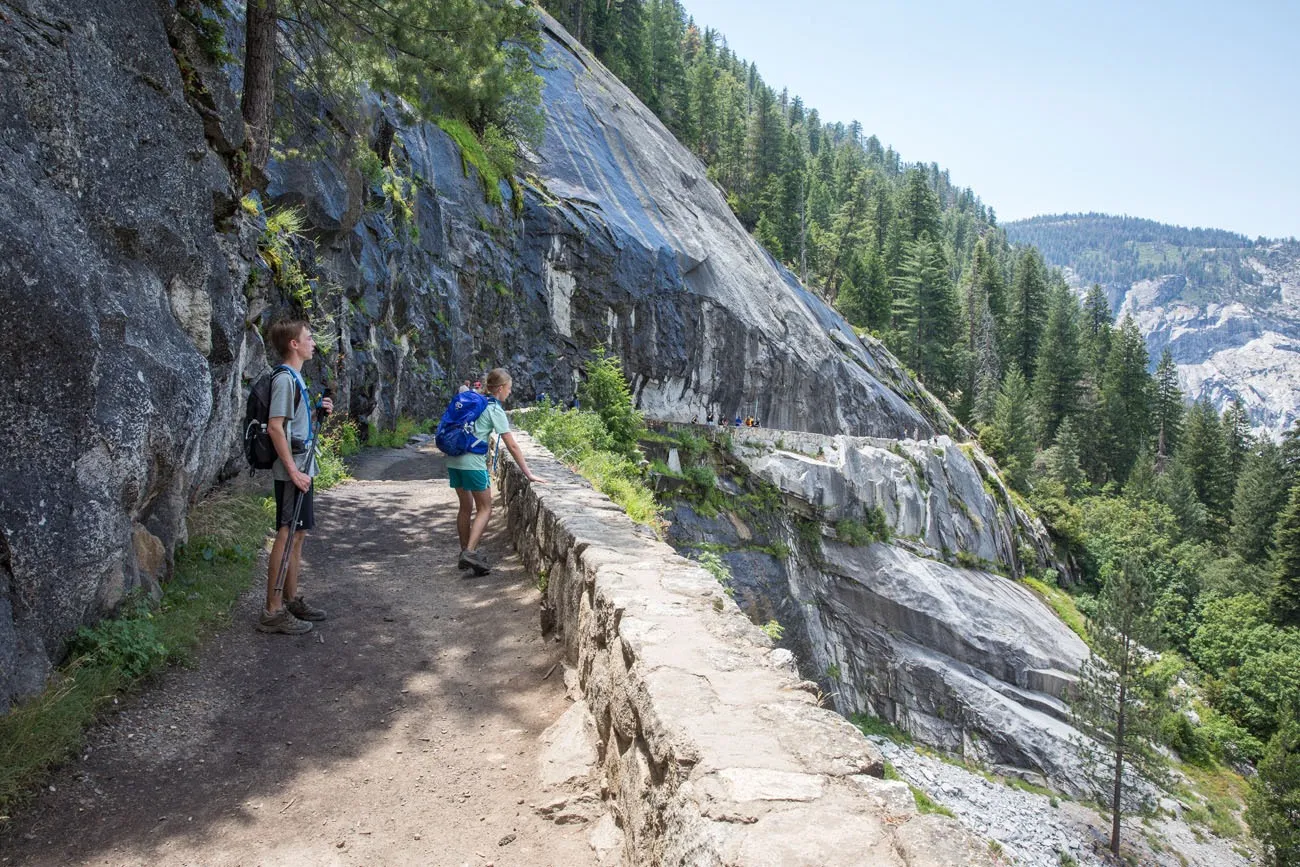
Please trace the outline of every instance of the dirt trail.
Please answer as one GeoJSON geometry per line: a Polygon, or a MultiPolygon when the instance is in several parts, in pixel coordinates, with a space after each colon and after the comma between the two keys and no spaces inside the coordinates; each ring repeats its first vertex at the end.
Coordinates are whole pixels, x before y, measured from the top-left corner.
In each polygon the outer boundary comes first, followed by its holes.
{"type": "Polygon", "coordinates": [[[0,838],[0,864],[221,865],[588,865],[597,863],[583,828],[544,821],[531,807],[548,799],[538,786],[538,735],[568,708],[563,682],[559,645],[545,642],[538,632],[537,591],[507,542],[501,510],[495,510],[484,549],[496,568],[490,576],[468,579],[456,570],[455,500],[439,456],[411,449],[366,454],[352,472],[361,480],[321,495],[317,508],[318,525],[305,550],[304,590],[332,616],[306,637],[266,636],[253,630],[261,589],[243,595],[231,626],[206,645],[195,668],[174,670],[90,732],[84,756],[62,770],[0,838]]]}

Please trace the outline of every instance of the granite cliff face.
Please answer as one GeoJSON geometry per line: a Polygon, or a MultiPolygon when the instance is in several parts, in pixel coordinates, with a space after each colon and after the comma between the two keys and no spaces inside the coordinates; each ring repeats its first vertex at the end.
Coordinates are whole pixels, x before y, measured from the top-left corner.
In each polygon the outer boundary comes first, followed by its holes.
{"type": "Polygon", "coordinates": [[[1265,306],[1239,302],[1192,304],[1178,297],[1186,278],[1174,275],[1136,282],[1119,296],[1117,307],[1119,317],[1131,313],[1145,337],[1154,360],[1168,347],[1178,367],[1181,387],[1194,399],[1207,398],[1222,411],[1236,398],[1246,406],[1254,426],[1277,438],[1300,418],[1300,256],[1273,262],[1281,267],[1274,269],[1267,258],[1249,259],[1264,279],[1277,287],[1277,300],[1265,306]]]}
{"type": "Polygon", "coordinates": [[[1043,526],[1018,510],[979,449],[955,444],[947,437],[899,441],[742,429],[733,435],[731,456],[744,471],[722,482],[736,503],[745,499],[729,486],[749,484],[746,474],[780,492],[781,508],[704,517],[684,501],[674,508],[671,538],[686,550],[701,544],[723,548],[740,605],[760,624],[771,617],[781,623],[804,675],[819,681],[836,708],[847,715],[865,711],[910,733],[917,740],[1068,791],[1078,791],[1078,763],[1066,701],[1088,648],[1017,575],[1057,568],[1043,526]],[[889,536],[872,540],[842,538],[845,521],[867,523],[873,510],[882,517],[889,536]]]}
{"type": "MultiPolygon", "coordinates": [[[[0,26],[0,383],[0,707],[41,687],[74,628],[110,612],[131,591],[156,593],[184,536],[187,508],[222,475],[236,471],[236,430],[246,384],[267,362],[259,328],[288,303],[257,249],[265,224],[241,208],[230,170],[243,133],[227,74],[206,60],[190,27],[167,3],[18,0],[0,26]]],[[[291,244],[312,276],[311,312],[326,350],[308,377],[332,382],[338,405],[374,424],[439,411],[452,383],[501,363],[513,369],[518,397],[571,394],[589,349],[605,341],[623,358],[641,406],[652,415],[684,419],[712,404],[729,413],[744,406],[774,426],[890,437],[934,435],[954,425],[878,344],[861,342],[837,316],[762,252],[736,221],[703,170],[636,99],[555,24],[545,20],[543,75],[547,133],[516,193],[500,183],[503,205],[490,205],[479,177],[448,135],[373,94],[357,107],[359,138],[294,136],[271,166],[266,208],[300,207],[308,225],[291,244]],[[392,169],[408,183],[410,218],[398,218],[399,203],[356,167],[356,150],[392,136],[392,169]]],[[[324,118],[328,107],[300,92],[294,103],[324,118]]]]}

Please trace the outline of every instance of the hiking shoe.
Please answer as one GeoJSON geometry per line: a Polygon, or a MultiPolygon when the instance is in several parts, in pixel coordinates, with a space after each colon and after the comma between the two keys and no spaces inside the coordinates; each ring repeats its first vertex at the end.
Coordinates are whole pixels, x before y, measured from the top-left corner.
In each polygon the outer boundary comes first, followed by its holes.
{"type": "Polygon", "coordinates": [[[457,567],[460,570],[472,569],[472,565],[466,556],[466,549],[462,549],[458,560],[457,567]]]}
{"type": "Polygon", "coordinates": [[[276,612],[271,614],[263,612],[256,628],[260,632],[299,635],[312,631],[312,623],[297,618],[287,608],[283,607],[276,612]]]}
{"type": "Polygon", "coordinates": [[[475,551],[464,550],[461,554],[458,567],[462,569],[468,568],[472,570],[475,576],[481,576],[489,574],[491,570],[490,565],[475,551]]]}
{"type": "Polygon", "coordinates": [[[286,608],[293,616],[302,621],[322,621],[328,619],[328,614],[323,610],[312,606],[306,602],[303,596],[299,594],[286,603],[286,608]]]}

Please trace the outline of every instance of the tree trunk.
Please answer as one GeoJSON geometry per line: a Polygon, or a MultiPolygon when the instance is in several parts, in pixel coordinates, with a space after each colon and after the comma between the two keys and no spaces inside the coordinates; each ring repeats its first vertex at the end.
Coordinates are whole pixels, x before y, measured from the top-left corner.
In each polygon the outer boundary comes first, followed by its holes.
{"type": "Polygon", "coordinates": [[[1124,655],[1119,676],[1119,689],[1117,709],[1117,724],[1115,738],[1115,765],[1113,786],[1112,815],[1112,823],[1110,849],[1115,856],[1119,857],[1120,843],[1123,781],[1122,772],[1123,766],[1126,707],[1126,682],[1129,657],[1127,642],[1125,642],[1124,655]]]}
{"type": "Polygon", "coordinates": [[[246,16],[246,50],[244,70],[244,88],[241,105],[241,112],[247,128],[246,154],[248,171],[243,183],[247,190],[261,185],[269,155],[273,115],[277,50],[276,42],[277,30],[276,0],[248,0],[246,16]]]}

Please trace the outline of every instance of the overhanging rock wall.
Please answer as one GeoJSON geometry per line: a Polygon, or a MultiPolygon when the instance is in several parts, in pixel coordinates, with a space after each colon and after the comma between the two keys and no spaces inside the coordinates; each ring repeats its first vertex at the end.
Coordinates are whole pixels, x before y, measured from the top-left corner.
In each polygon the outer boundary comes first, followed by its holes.
{"type": "Polygon", "coordinates": [[[623,863],[633,865],[909,865],[993,864],[985,843],[945,816],[919,815],[905,784],[880,779],[884,767],[877,751],[845,719],[822,707],[795,674],[789,653],[774,651],[768,638],[749,622],[708,573],[634,525],[619,508],[522,434],[516,434],[534,472],[548,479],[549,485],[529,484],[508,457],[501,462],[501,490],[510,534],[527,567],[546,579],[542,622],[558,632],[598,727],[600,763],[608,804],[624,835],[623,863]]]}

